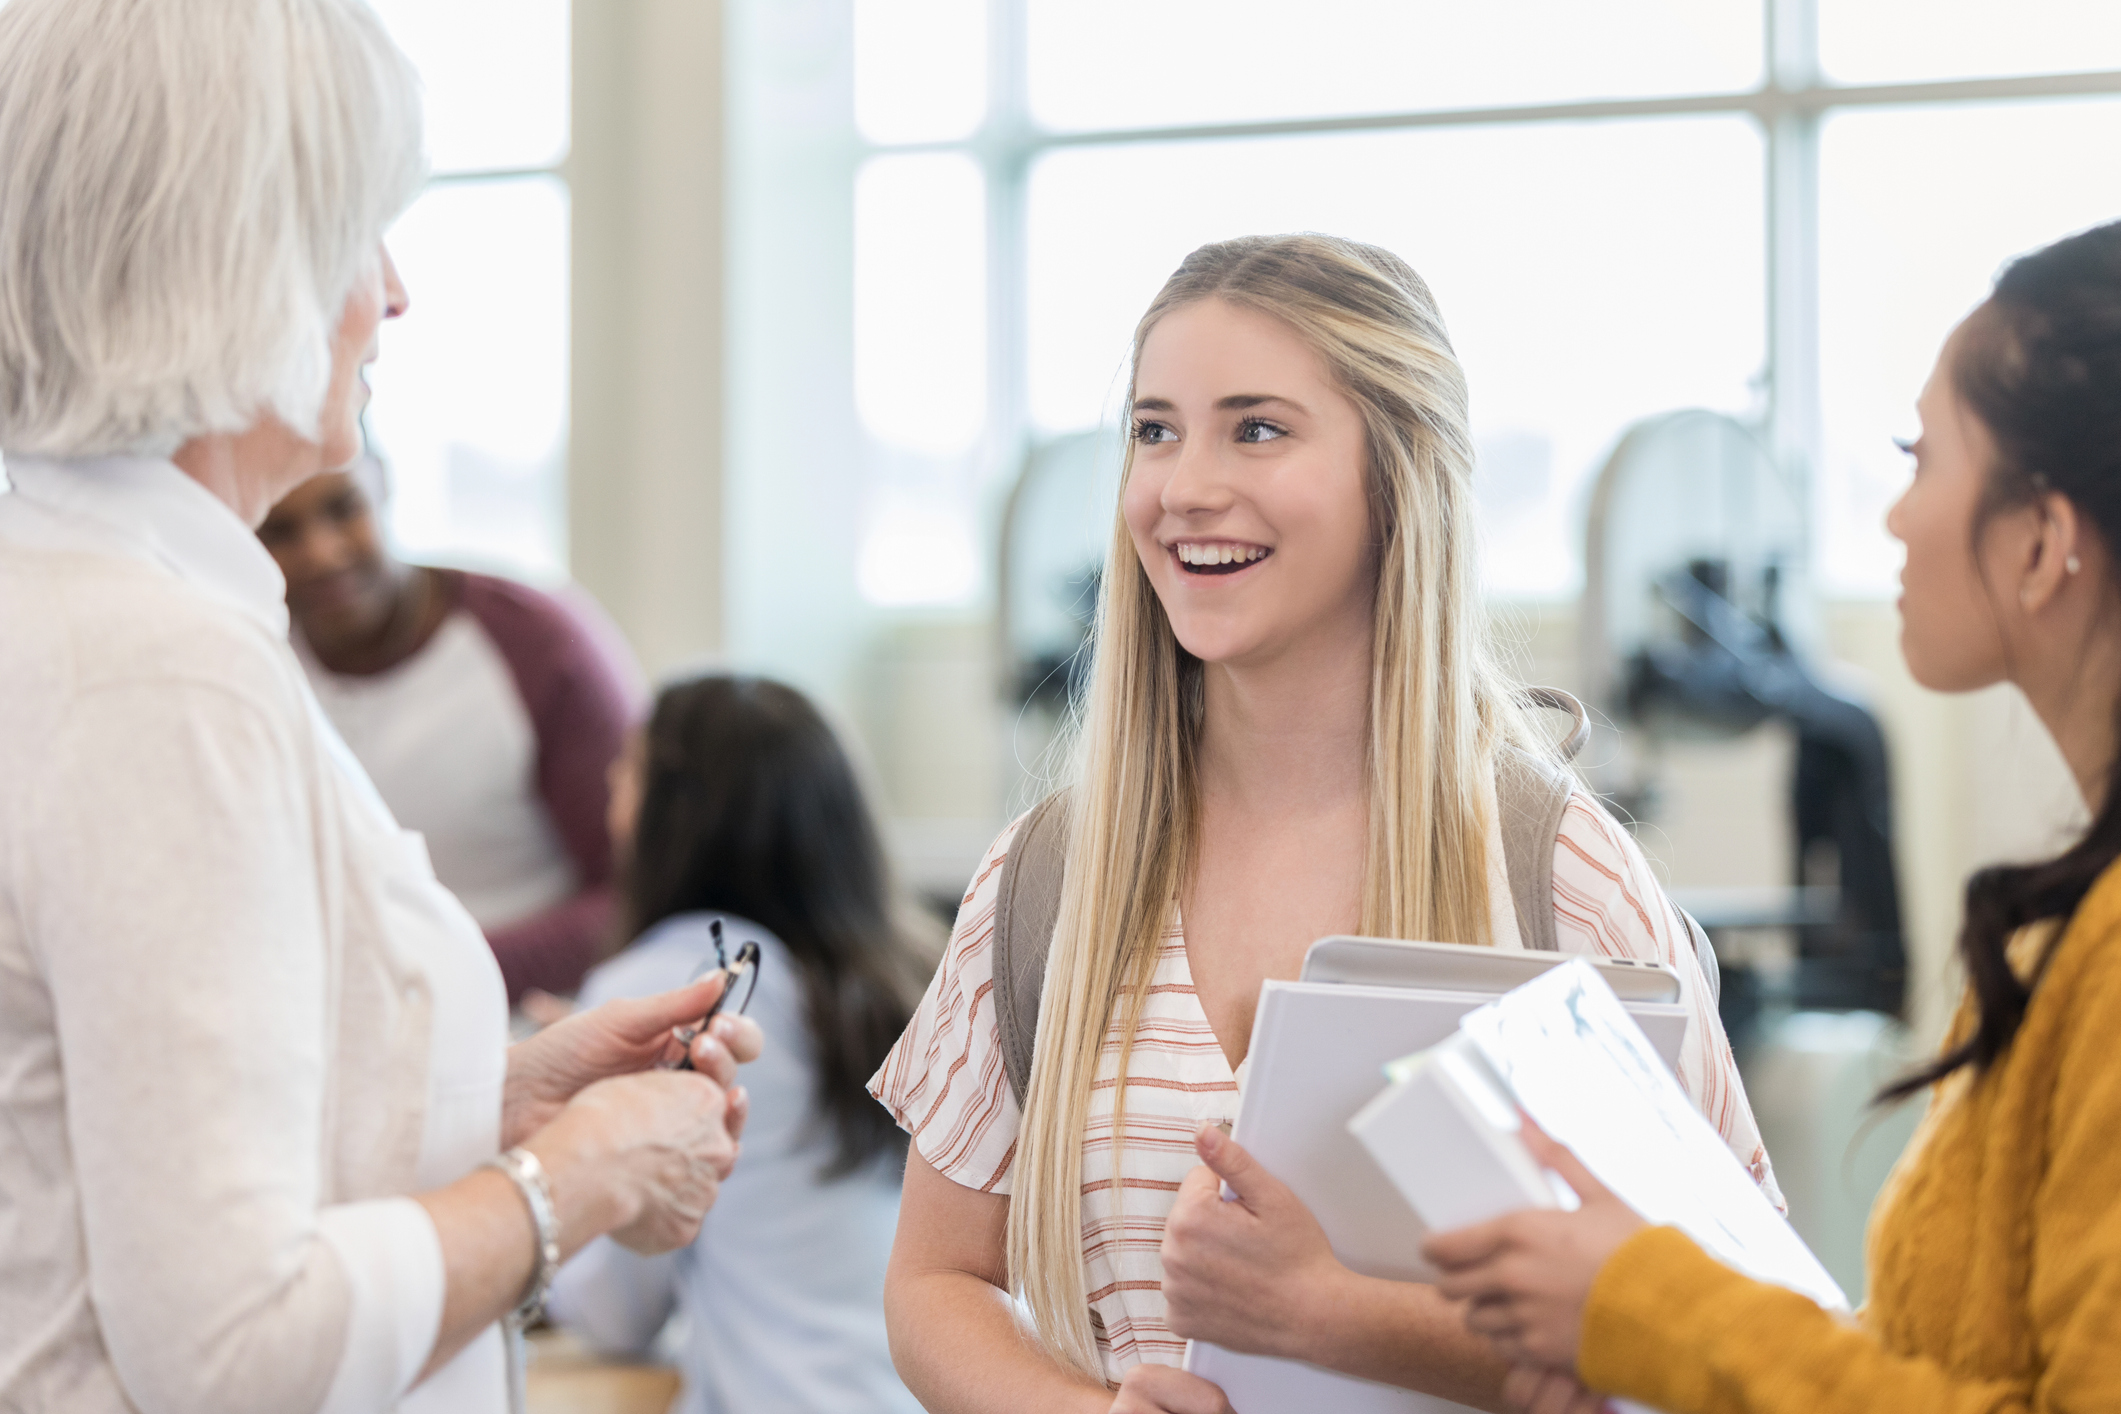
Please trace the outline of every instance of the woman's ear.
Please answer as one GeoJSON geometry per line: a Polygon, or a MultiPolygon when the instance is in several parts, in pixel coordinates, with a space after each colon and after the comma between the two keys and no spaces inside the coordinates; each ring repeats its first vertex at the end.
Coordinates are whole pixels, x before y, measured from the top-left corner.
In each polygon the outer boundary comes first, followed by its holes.
{"type": "Polygon", "coordinates": [[[2030,534],[2024,545],[2018,569],[2018,601],[2027,614],[2038,614],[2058,599],[2083,572],[2084,526],[2074,504],[2065,496],[2050,492],[2028,509],[2030,534]]]}

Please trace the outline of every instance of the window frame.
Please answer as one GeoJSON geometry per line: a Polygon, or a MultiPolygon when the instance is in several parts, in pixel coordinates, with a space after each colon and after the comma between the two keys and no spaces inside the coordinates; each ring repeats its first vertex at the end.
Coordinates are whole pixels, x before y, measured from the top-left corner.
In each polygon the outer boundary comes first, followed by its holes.
{"type": "Polygon", "coordinates": [[[1819,346],[1819,140],[1824,117],[1841,110],[2121,96],[2121,70],[1844,85],[1825,76],[1818,45],[1818,0],[1763,0],[1765,59],[1761,82],[1747,91],[1237,122],[1059,131],[1042,129],[1029,114],[1026,0],[988,0],[988,110],[984,123],[966,138],[878,144],[856,135],[855,169],[876,156],[949,151],[971,157],[984,173],[987,198],[987,337],[989,346],[985,446],[995,449],[998,468],[1016,468],[1039,442],[1029,419],[1026,212],[1029,173],[1041,155],[1067,148],[1519,124],[1539,124],[1672,116],[1746,115],[1759,126],[1766,146],[1764,436],[1771,453],[1807,494],[1823,454],[1819,346]]]}

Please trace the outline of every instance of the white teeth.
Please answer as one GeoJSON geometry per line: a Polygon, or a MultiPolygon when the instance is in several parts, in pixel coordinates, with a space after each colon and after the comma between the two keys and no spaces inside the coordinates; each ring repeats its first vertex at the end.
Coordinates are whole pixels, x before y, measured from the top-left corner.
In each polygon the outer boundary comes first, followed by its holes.
{"type": "Polygon", "coordinates": [[[1173,547],[1177,556],[1183,564],[1204,566],[1251,563],[1264,557],[1268,552],[1262,547],[1224,543],[1213,544],[1182,543],[1173,547]]]}

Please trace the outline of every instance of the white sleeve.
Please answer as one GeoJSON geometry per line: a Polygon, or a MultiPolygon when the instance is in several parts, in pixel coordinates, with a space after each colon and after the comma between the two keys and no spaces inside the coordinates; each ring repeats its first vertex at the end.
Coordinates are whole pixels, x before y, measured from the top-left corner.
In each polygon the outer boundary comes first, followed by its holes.
{"type": "Polygon", "coordinates": [[[91,1290],[105,1344],[129,1398],[142,1414],[302,1414],[323,1408],[389,1408],[425,1364],[438,1328],[444,1278],[439,1244],[426,1211],[408,1200],[322,1207],[327,1055],[336,1020],[327,963],[326,905],[317,852],[317,784],[293,726],[268,703],[203,681],[159,681],[97,688],[76,701],[32,790],[24,920],[52,996],[91,1290]]]}

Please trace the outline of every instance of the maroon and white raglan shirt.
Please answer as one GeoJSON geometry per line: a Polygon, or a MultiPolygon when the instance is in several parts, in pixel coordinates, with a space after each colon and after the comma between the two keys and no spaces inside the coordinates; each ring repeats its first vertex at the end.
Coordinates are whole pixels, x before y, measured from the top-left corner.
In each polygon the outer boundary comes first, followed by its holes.
{"type": "Polygon", "coordinates": [[[436,571],[450,608],[439,628],[411,658],[381,673],[351,677],[326,670],[296,634],[296,649],[321,705],[402,825],[424,835],[437,877],[458,896],[488,936],[513,1004],[529,987],[570,995],[606,949],[615,904],[613,858],[606,825],[607,771],[646,703],[639,670],[616,628],[579,589],[548,593],[510,580],[455,570],[436,571]]]}

